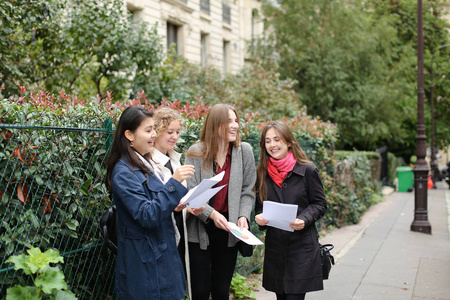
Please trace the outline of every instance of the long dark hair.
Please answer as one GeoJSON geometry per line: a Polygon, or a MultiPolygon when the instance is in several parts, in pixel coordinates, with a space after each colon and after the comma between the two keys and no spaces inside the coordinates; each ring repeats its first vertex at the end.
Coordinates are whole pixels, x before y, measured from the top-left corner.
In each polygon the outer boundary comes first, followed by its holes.
{"type": "MultiPolygon", "coordinates": [[[[189,156],[203,158],[202,168],[204,170],[208,169],[211,170],[216,156],[219,150],[219,146],[222,141],[220,139],[225,139],[228,143],[228,138],[229,110],[233,111],[240,125],[240,121],[239,114],[233,106],[226,104],[215,104],[210,110],[206,116],[205,122],[200,133],[200,147],[199,151],[192,151],[190,148],[185,155],[189,156]]],[[[236,140],[232,143],[234,147],[238,148],[240,144],[240,135],[238,129],[237,133],[236,140]]]]}
{"type": "Polygon", "coordinates": [[[257,179],[255,187],[261,201],[266,200],[267,194],[266,178],[268,173],[267,170],[270,156],[266,149],[265,145],[265,141],[266,135],[268,130],[272,128],[276,130],[280,137],[286,144],[290,144],[289,150],[292,151],[294,158],[300,164],[312,163],[308,159],[305,153],[297,142],[292,132],[285,122],[279,121],[271,121],[264,127],[261,134],[260,143],[260,159],[259,164],[257,168],[257,179]]]}
{"type": "Polygon", "coordinates": [[[107,168],[106,185],[109,190],[111,190],[111,177],[114,167],[121,158],[124,157],[132,168],[139,168],[146,175],[149,171],[141,161],[136,154],[136,152],[130,145],[130,141],[125,136],[125,131],[129,130],[134,133],[135,131],[145,119],[153,117],[153,112],[139,106],[131,106],[124,110],[120,118],[115,132],[110,154],[107,163],[107,168]]]}

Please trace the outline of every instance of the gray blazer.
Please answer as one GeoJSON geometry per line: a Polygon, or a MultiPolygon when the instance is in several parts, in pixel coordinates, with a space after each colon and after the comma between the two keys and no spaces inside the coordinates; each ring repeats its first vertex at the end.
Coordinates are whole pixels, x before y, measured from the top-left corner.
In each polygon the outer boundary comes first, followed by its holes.
{"type": "MultiPolygon", "coordinates": [[[[230,178],[228,190],[228,205],[229,221],[236,224],[239,218],[245,216],[249,222],[252,210],[255,203],[255,196],[253,189],[256,179],[256,170],[252,147],[247,142],[242,142],[238,148],[233,147],[231,155],[231,165],[230,178]]],[[[197,217],[189,214],[187,219],[188,237],[189,242],[200,243],[200,248],[206,251],[209,241],[205,228],[206,223],[212,220],[208,218],[214,208],[207,204],[202,214],[197,217]]],[[[195,166],[195,172],[193,176],[187,180],[187,184],[188,190],[199,184],[204,179],[212,178],[214,175],[212,170],[202,170],[201,167],[203,160],[192,157],[186,156],[185,160],[185,164],[190,164],[195,166]]],[[[238,240],[231,234],[229,234],[228,243],[228,247],[234,246],[238,240]]],[[[199,149],[199,144],[194,144],[191,149],[199,149]]]]}

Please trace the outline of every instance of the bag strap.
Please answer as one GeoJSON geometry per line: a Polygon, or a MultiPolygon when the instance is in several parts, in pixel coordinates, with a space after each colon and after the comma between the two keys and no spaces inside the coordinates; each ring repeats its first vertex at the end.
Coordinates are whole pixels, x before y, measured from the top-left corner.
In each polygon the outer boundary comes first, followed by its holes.
{"type": "Polygon", "coordinates": [[[321,249],[322,249],[327,252],[329,252],[334,249],[334,245],[332,244],[319,244],[321,249]]]}

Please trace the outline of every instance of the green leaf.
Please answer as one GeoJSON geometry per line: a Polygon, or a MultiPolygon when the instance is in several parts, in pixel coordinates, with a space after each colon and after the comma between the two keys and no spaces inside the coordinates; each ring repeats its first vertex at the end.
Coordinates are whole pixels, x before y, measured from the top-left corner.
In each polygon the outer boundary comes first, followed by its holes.
{"type": "Polygon", "coordinates": [[[42,186],[44,183],[44,182],[41,175],[36,174],[35,177],[35,179],[38,185],[42,186]]]}
{"type": "Polygon", "coordinates": [[[47,267],[48,267],[50,262],[51,263],[63,262],[63,257],[59,256],[59,252],[51,249],[48,250],[44,253],[42,253],[40,249],[36,247],[35,248],[29,249],[27,252],[29,253],[29,257],[27,261],[27,265],[30,269],[33,274],[37,272],[38,270],[42,271],[43,270],[47,267]]]}
{"type": "Polygon", "coordinates": [[[32,300],[40,300],[41,298],[34,294],[37,292],[35,287],[28,286],[24,287],[16,285],[16,286],[7,289],[7,291],[6,300],[25,300],[23,299],[32,300]]]}
{"type": "Polygon", "coordinates": [[[43,292],[47,294],[51,294],[53,289],[59,290],[63,289],[67,289],[67,285],[65,281],[63,272],[58,269],[59,268],[53,267],[49,267],[45,269],[45,271],[35,280],[35,284],[37,287],[41,287],[43,292]]]}
{"type": "Polygon", "coordinates": [[[89,179],[87,180],[83,183],[81,187],[81,191],[84,195],[88,196],[89,194],[89,190],[92,180],[93,179],[89,179]]]}
{"type": "MultiPolygon", "coordinates": [[[[54,298],[56,300],[73,300],[77,299],[75,295],[71,292],[70,291],[66,291],[58,290],[54,298]]],[[[55,295],[55,292],[54,293],[55,295]]]]}
{"type": "Polygon", "coordinates": [[[65,223],[68,228],[75,231],[79,225],[79,222],[78,221],[74,219],[71,219],[69,220],[65,223]]]}
{"type": "Polygon", "coordinates": [[[14,269],[17,270],[23,270],[25,274],[29,275],[33,273],[27,263],[28,259],[28,256],[24,254],[20,254],[22,255],[17,255],[9,257],[6,261],[7,262],[14,263],[14,269]]]}

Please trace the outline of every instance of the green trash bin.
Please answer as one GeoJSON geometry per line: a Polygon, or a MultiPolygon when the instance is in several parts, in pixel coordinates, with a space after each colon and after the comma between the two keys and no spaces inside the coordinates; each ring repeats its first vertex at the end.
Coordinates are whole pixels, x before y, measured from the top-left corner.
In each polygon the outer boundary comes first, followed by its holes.
{"type": "Polygon", "coordinates": [[[401,192],[408,192],[408,190],[413,188],[414,184],[414,177],[412,168],[407,166],[401,166],[396,168],[397,175],[398,181],[398,191],[401,192]]]}

